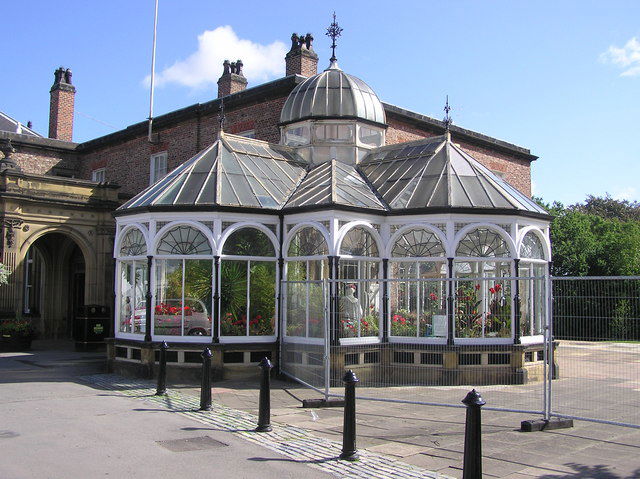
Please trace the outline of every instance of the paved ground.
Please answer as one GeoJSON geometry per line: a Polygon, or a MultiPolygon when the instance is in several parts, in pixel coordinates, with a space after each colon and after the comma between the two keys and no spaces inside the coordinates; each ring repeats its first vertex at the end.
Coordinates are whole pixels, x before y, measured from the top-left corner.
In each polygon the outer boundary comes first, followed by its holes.
{"type": "MultiPolygon", "coordinates": [[[[285,446],[266,449],[258,437],[247,432],[256,412],[258,394],[255,381],[216,383],[212,392],[217,414],[192,413],[193,405],[197,405],[199,390],[191,388],[172,388],[169,400],[150,397],[149,383],[131,382],[111,376],[95,375],[102,365],[102,356],[84,353],[35,351],[23,356],[0,354],[0,441],[3,453],[0,457],[0,478],[54,477],[168,477],[180,474],[217,471],[219,477],[332,477],[317,467],[331,462],[316,459],[337,454],[342,426],[342,409],[302,409],[301,399],[317,397],[316,393],[289,383],[274,381],[272,421],[284,425],[275,429],[285,446]],[[93,388],[77,381],[78,375],[95,384],[93,388]],[[231,426],[216,421],[225,417],[231,426]]],[[[574,478],[640,478],[640,430],[580,422],[572,429],[523,434],[516,430],[526,415],[483,411],[483,448],[485,477],[565,479],[574,478]]],[[[375,464],[380,469],[375,475],[356,469],[328,471],[342,477],[430,477],[426,470],[461,478],[464,410],[366,401],[358,401],[358,445],[365,457],[361,466],[375,464]],[[402,463],[418,466],[421,470],[402,467],[402,463]]],[[[609,398],[610,415],[623,418],[635,413],[629,403],[637,408],[637,380],[633,389],[624,384],[636,376],[616,373],[603,379],[622,389],[609,398]],[[635,395],[619,396],[633,390],[635,395]]],[[[466,388],[400,388],[393,393],[412,398],[438,397],[457,404],[464,396],[466,388]]],[[[591,351],[577,343],[566,349],[565,368],[577,367],[570,362],[571,352],[584,359],[594,377],[600,374],[591,358],[604,354],[602,346],[591,351]]],[[[577,372],[554,384],[567,398],[590,393],[575,378],[585,374],[577,372]]],[[[509,387],[479,388],[488,402],[509,394],[509,387]]],[[[637,357],[619,356],[637,368],[637,357]]],[[[611,350],[605,357],[612,362],[611,350]]]]}

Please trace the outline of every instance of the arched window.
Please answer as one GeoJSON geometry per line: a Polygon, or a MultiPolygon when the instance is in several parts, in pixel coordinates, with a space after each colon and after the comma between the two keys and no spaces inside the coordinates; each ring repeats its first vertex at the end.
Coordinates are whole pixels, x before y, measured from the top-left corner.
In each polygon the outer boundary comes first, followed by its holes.
{"type": "Polygon", "coordinates": [[[340,255],[356,256],[363,257],[378,257],[379,253],[377,245],[371,233],[365,228],[360,226],[356,226],[349,231],[345,236],[342,242],[340,250],[340,255]]]}
{"type": "Polygon", "coordinates": [[[324,337],[324,297],[322,280],[328,278],[328,247],[324,237],[320,231],[310,226],[306,226],[298,230],[291,238],[287,252],[286,270],[287,280],[285,289],[286,299],[285,325],[286,323],[285,335],[292,337],[303,337],[320,338],[324,337]]]}
{"type": "Polygon", "coordinates": [[[436,234],[424,228],[411,228],[400,235],[393,245],[389,265],[389,278],[404,280],[402,281],[391,281],[389,285],[390,323],[390,332],[392,336],[414,337],[447,337],[446,304],[446,281],[441,280],[447,275],[444,246],[436,234]]]}
{"type": "Polygon", "coordinates": [[[511,268],[510,253],[507,241],[497,232],[485,227],[479,227],[468,232],[459,242],[456,249],[456,260],[454,264],[455,281],[455,336],[462,338],[508,338],[512,337],[511,324],[512,313],[511,280],[501,279],[511,276],[511,268]]]}
{"type": "Polygon", "coordinates": [[[173,228],[166,232],[159,244],[157,250],[157,255],[208,255],[212,254],[212,248],[206,236],[199,230],[191,226],[181,225],[173,228]]]}
{"type": "Polygon", "coordinates": [[[380,267],[378,246],[371,232],[362,226],[355,226],[347,232],[341,243],[338,270],[339,279],[343,280],[338,284],[339,304],[339,321],[340,327],[339,334],[340,338],[361,337],[379,337],[381,306],[379,272],[380,267]]]}
{"type": "Polygon", "coordinates": [[[123,237],[121,242],[120,253],[121,256],[141,256],[147,254],[146,240],[142,232],[136,228],[132,228],[127,231],[123,237]]]}
{"type": "Polygon", "coordinates": [[[210,336],[212,332],[213,250],[208,238],[197,228],[187,225],[179,225],[168,230],[159,241],[155,260],[156,274],[156,281],[154,311],[154,334],[162,336],[210,336]]]}
{"type": "Polygon", "coordinates": [[[121,240],[119,254],[122,259],[119,260],[119,289],[118,328],[120,332],[143,334],[145,326],[143,317],[146,312],[145,297],[148,285],[147,262],[146,256],[147,252],[146,240],[142,232],[136,228],[131,228],[126,232],[121,240]]]}
{"type": "Polygon", "coordinates": [[[224,243],[222,251],[220,282],[220,336],[271,336],[275,334],[276,303],[275,299],[276,289],[276,260],[275,247],[265,232],[253,227],[243,227],[231,233],[224,243]]]}
{"type": "Polygon", "coordinates": [[[510,257],[508,245],[502,236],[493,230],[486,228],[478,228],[469,232],[459,243],[456,252],[456,256],[463,257],[510,257]]]}
{"type": "Polygon", "coordinates": [[[520,249],[520,260],[518,269],[520,296],[520,317],[521,336],[537,336],[543,334],[543,328],[546,311],[546,297],[545,278],[547,274],[547,264],[545,257],[543,244],[539,236],[533,231],[528,231],[524,237],[520,249]]]}
{"type": "Polygon", "coordinates": [[[542,242],[538,236],[533,231],[529,231],[525,236],[522,243],[520,250],[520,254],[521,258],[532,259],[545,260],[544,250],[542,242]]]}

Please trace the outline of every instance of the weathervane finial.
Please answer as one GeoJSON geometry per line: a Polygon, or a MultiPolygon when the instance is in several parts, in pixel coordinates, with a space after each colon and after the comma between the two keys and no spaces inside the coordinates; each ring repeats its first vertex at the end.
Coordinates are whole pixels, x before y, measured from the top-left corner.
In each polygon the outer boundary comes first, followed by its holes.
{"type": "Polygon", "coordinates": [[[446,97],[446,103],[444,108],[445,114],[443,121],[445,128],[445,132],[449,134],[450,127],[452,123],[452,120],[449,113],[451,111],[451,107],[449,106],[448,95],[446,97]]]}
{"type": "Polygon", "coordinates": [[[333,17],[333,21],[330,26],[327,30],[326,35],[332,39],[332,46],[331,44],[332,52],[332,57],[330,58],[330,62],[335,62],[337,59],[335,55],[336,41],[337,38],[340,37],[343,30],[338,24],[336,20],[336,15],[334,10],[333,17]]]}

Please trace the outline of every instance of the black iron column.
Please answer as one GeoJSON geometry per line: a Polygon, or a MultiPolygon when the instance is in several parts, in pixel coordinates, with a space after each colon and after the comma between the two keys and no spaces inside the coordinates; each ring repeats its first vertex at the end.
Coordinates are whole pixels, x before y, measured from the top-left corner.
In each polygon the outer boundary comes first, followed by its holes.
{"type": "Polygon", "coordinates": [[[158,374],[156,395],[165,395],[167,390],[166,387],[166,352],[168,348],[166,341],[163,341],[160,347],[159,358],[159,370],[158,374]]]}
{"type": "Polygon", "coordinates": [[[472,389],[462,401],[467,406],[465,432],[463,472],[463,479],[482,479],[482,461],[481,438],[481,407],[486,403],[475,389],[472,389]]]}
{"type": "Polygon", "coordinates": [[[261,384],[259,398],[259,414],[258,425],[255,431],[258,432],[268,432],[272,431],[272,427],[270,423],[270,373],[273,366],[270,360],[265,357],[260,362],[259,366],[262,370],[261,384]]]}
{"type": "Polygon", "coordinates": [[[331,282],[330,283],[330,310],[329,319],[330,341],[330,345],[337,345],[339,342],[339,312],[338,289],[338,284],[336,280],[338,276],[338,270],[339,256],[329,256],[329,273],[331,282]]]}
{"type": "Polygon", "coordinates": [[[348,370],[343,379],[345,386],[344,421],[343,422],[343,442],[342,451],[339,457],[341,459],[351,461],[356,461],[359,459],[356,447],[356,416],[355,389],[356,383],[359,381],[355,374],[352,370],[348,370]]]}
{"type": "Polygon", "coordinates": [[[211,322],[212,332],[213,333],[212,338],[212,343],[219,343],[219,329],[220,320],[219,316],[220,308],[220,296],[219,292],[220,288],[220,256],[214,256],[214,281],[215,289],[214,287],[212,314],[211,322]]]}
{"type": "MultiPolygon", "coordinates": [[[[520,281],[516,279],[514,287],[513,303],[514,319],[514,344],[520,344],[521,332],[521,320],[520,289],[520,281]]],[[[520,259],[514,259],[515,269],[515,274],[516,278],[519,277],[519,265],[520,259]]]]}
{"type": "Polygon", "coordinates": [[[388,342],[389,332],[389,306],[388,302],[389,296],[389,284],[388,280],[389,276],[389,261],[387,258],[382,258],[383,277],[382,292],[382,297],[383,305],[382,303],[383,317],[383,329],[382,342],[388,342]]]}
{"type": "Polygon", "coordinates": [[[448,274],[449,278],[448,285],[447,308],[448,327],[447,330],[447,345],[451,346],[454,345],[454,330],[455,326],[454,305],[454,283],[452,279],[454,271],[454,258],[447,258],[448,264],[448,274]]]}
{"type": "MultiPolygon", "coordinates": [[[[151,342],[152,338],[151,332],[152,326],[152,301],[151,280],[151,276],[152,264],[153,256],[149,255],[147,258],[147,289],[145,297],[146,301],[145,333],[144,342],[151,342]]],[[[133,307],[135,308],[135,304],[133,307]]]]}
{"type": "Polygon", "coordinates": [[[212,401],[211,396],[211,360],[212,354],[210,348],[205,348],[202,353],[202,370],[201,387],[200,406],[200,410],[211,410],[212,401]]]}

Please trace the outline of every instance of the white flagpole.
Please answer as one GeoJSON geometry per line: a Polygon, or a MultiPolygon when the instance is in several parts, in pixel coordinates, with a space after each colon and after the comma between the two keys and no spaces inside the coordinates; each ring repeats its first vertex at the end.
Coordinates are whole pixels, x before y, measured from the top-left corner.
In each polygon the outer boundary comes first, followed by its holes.
{"type": "Polygon", "coordinates": [[[154,21],[153,38],[152,55],[151,70],[150,93],[150,102],[148,130],[148,141],[153,142],[152,130],[153,116],[154,87],[155,71],[156,43],[157,28],[158,8],[158,0],[155,0],[155,10],[154,21]]]}

